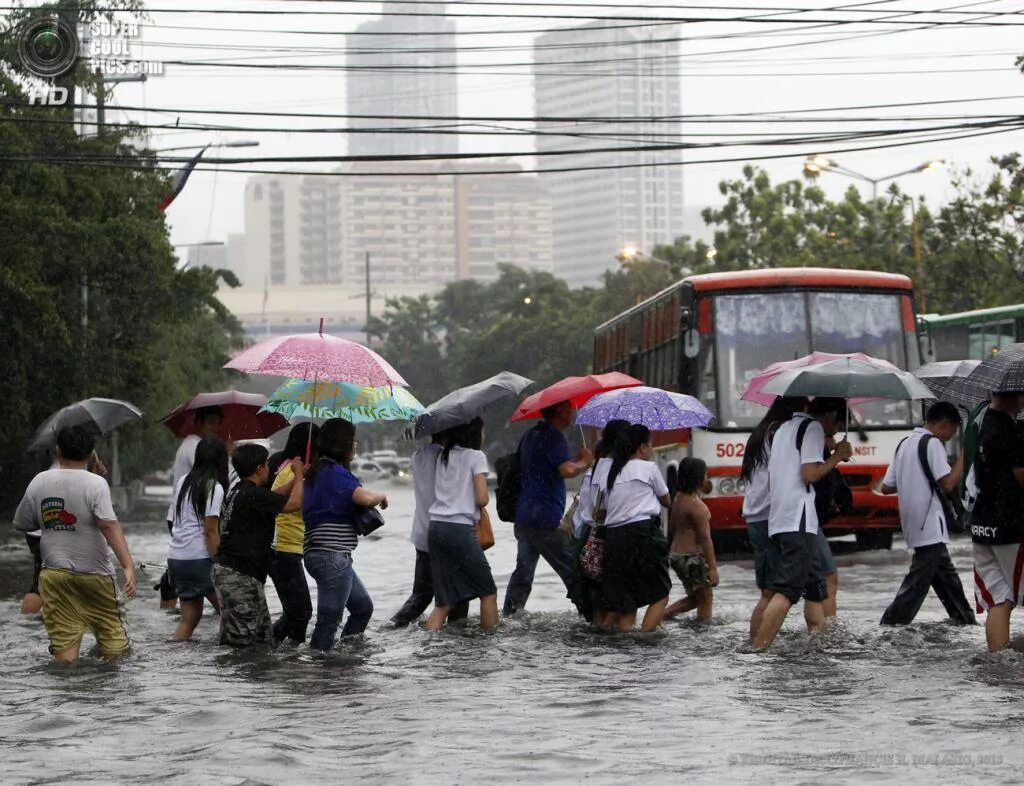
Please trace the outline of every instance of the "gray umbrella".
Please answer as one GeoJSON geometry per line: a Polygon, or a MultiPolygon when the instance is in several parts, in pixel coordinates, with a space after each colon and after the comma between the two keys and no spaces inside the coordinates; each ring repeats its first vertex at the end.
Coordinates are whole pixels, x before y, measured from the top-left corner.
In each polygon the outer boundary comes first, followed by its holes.
{"type": "Polygon", "coordinates": [[[410,438],[418,438],[431,435],[469,421],[478,416],[489,406],[504,399],[517,397],[534,381],[520,375],[505,371],[480,382],[455,390],[429,405],[424,413],[415,418],[413,425],[405,434],[410,438]]]}
{"type": "Polygon", "coordinates": [[[822,396],[844,398],[880,398],[900,400],[933,398],[933,392],[911,373],[898,370],[885,361],[863,360],[843,358],[782,372],[763,387],[765,393],[796,396],[822,396]]]}
{"type": "Polygon", "coordinates": [[[65,427],[77,425],[84,426],[98,436],[105,434],[130,421],[141,419],[143,413],[135,406],[125,401],[103,398],[90,398],[68,405],[49,416],[37,430],[28,449],[32,450],[52,448],[56,443],[57,433],[65,427]]]}
{"type": "Polygon", "coordinates": [[[964,383],[974,395],[975,399],[974,403],[980,403],[988,399],[990,393],[1001,393],[1024,392],[1024,343],[1015,343],[1002,348],[995,354],[982,361],[975,370],[967,376],[964,383]]]}
{"type": "Polygon", "coordinates": [[[935,398],[963,406],[969,409],[987,398],[987,392],[979,389],[976,384],[968,383],[967,378],[977,367],[981,361],[975,360],[953,360],[933,362],[922,366],[913,372],[933,393],[935,398]]]}

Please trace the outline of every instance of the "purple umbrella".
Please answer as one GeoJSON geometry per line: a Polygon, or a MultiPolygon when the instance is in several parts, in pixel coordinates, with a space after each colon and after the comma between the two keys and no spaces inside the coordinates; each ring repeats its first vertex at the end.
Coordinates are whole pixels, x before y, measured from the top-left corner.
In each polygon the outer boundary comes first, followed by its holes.
{"type": "Polygon", "coordinates": [[[597,395],[578,411],[576,421],[578,425],[602,428],[611,420],[621,419],[633,424],[643,425],[653,431],[660,431],[707,426],[714,416],[698,399],[688,395],[674,393],[651,387],[633,387],[612,391],[597,395]]]}

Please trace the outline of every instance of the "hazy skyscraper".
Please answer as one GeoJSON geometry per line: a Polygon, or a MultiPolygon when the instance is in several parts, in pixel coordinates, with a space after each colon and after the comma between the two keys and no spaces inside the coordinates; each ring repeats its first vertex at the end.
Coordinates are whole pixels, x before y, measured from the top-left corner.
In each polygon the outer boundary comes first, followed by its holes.
{"type": "MultiPolygon", "coordinates": [[[[349,114],[377,116],[430,116],[453,117],[457,112],[455,23],[444,16],[445,4],[407,2],[384,3],[384,10],[390,14],[423,14],[414,16],[388,15],[361,25],[347,37],[347,102],[349,114]]],[[[372,118],[351,118],[350,128],[382,128],[379,133],[349,133],[348,151],[352,155],[416,155],[458,152],[457,135],[406,132],[397,129],[419,126],[435,126],[445,124],[427,120],[385,120],[372,118]]]]}
{"type": "MultiPolygon", "coordinates": [[[[677,28],[638,31],[625,28],[607,29],[607,21],[538,36],[534,46],[534,99],[536,116],[553,118],[611,118],[611,122],[537,122],[537,148],[540,153],[560,150],[670,144],[680,141],[681,121],[676,119],[681,115],[681,86],[678,57],[677,28]]],[[[547,172],[539,176],[551,194],[554,243],[554,272],[574,286],[596,284],[603,271],[617,264],[614,257],[625,244],[634,245],[647,254],[659,243],[670,243],[683,232],[683,184],[679,150],[641,152],[611,152],[539,157],[540,170],[586,166],[609,167],[590,171],[547,172]]]]}

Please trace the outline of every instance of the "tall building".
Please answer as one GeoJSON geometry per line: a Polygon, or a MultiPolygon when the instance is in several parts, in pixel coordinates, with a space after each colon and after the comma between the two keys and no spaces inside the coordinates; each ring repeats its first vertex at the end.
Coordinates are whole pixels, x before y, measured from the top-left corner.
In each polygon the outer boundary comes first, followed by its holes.
{"type": "Polygon", "coordinates": [[[421,155],[455,153],[458,148],[457,135],[416,133],[401,129],[443,125],[433,120],[380,119],[380,116],[410,116],[455,117],[457,109],[455,22],[443,16],[446,7],[440,3],[394,2],[383,5],[390,14],[423,14],[411,16],[389,15],[361,25],[347,37],[348,56],[346,81],[348,114],[368,116],[350,118],[349,127],[355,129],[381,129],[376,133],[357,132],[348,134],[349,155],[421,155]]]}
{"type": "Polygon", "coordinates": [[[595,22],[584,26],[543,34],[534,44],[534,105],[537,118],[603,118],[607,120],[571,122],[559,119],[537,123],[538,168],[551,170],[587,166],[609,168],[584,171],[549,171],[539,176],[551,195],[554,244],[554,273],[576,287],[598,283],[601,273],[616,264],[615,256],[624,245],[631,244],[648,253],[659,243],[670,243],[683,232],[683,179],[679,150],[592,153],[546,156],[542,154],[573,149],[629,147],[680,142],[681,81],[678,69],[678,46],[676,29],[657,28],[657,32],[623,28],[607,29],[607,22],[595,22]]]}

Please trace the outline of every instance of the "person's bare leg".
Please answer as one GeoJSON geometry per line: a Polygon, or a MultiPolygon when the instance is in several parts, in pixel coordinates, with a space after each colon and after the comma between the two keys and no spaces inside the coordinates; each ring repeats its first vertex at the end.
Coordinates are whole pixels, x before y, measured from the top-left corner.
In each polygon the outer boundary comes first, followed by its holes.
{"type": "MultiPolygon", "coordinates": [[[[437,631],[443,629],[446,620],[450,609],[450,606],[435,606],[435,607],[429,616],[426,625],[426,629],[430,631],[437,631]]],[[[484,611],[481,608],[481,613],[484,611]]]]}
{"type": "Polygon", "coordinates": [[[698,603],[695,596],[687,596],[673,603],[666,608],[664,615],[664,619],[670,619],[674,617],[688,612],[698,607],[698,603]]]}
{"type": "Polygon", "coordinates": [[[1013,607],[1012,602],[1008,601],[988,609],[985,627],[986,633],[986,640],[989,651],[995,651],[1008,648],[1010,639],[1010,618],[1013,607]]]}
{"type": "Polygon", "coordinates": [[[766,589],[761,591],[761,595],[751,615],[749,632],[751,641],[755,639],[762,622],[764,612],[774,593],[766,589]]]}
{"type": "Polygon", "coordinates": [[[642,632],[651,632],[658,629],[665,617],[665,613],[668,602],[668,596],[648,606],[643,619],[641,627],[642,632]]]}
{"type": "Polygon", "coordinates": [[[41,611],[43,603],[42,597],[38,593],[29,592],[24,595],[21,607],[21,614],[35,614],[41,611]]]}
{"type": "Polygon", "coordinates": [[[482,629],[492,629],[498,625],[497,595],[491,595],[480,598],[480,624],[482,629]]]}
{"type": "Polygon", "coordinates": [[[825,618],[834,618],[837,614],[838,571],[826,577],[826,585],[828,593],[828,597],[823,604],[825,618]]]}
{"type": "Polygon", "coordinates": [[[713,591],[712,587],[708,586],[697,591],[694,598],[697,602],[697,612],[696,619],[701,622],[707,621],[711,619],[713,612],[713,591]]]}
{"type": "Polygon", "coordinates": [[[804,616],[808,632],[811,636],[820,634],[824,628],[826,615],[825,607],[825,603],[819,602],[804,601],[804,616]]]}
{"type": "Polygon", "coordinates": [[[618,613],[617,628],[619,632],[632,632],[635,626],[636,616],[636,611],[632,612],[618,613]]]}
{"type": "Polygon", "coordinates": [[[609,611],[604,611],[595,613],[594,622],[595,626],[604,631],[611,631],[617,629],[618,617],[618,613],[609,611]]]}
{"type": "Polygon", "coordinates": [[[74,662],[78,660],[80,655],[80,642],[64,651],[54,653],[54,662],[74,662]]]}
{"type": "Polygon", "coordinates": [[[220,613],[220,602],[215,590],[206,596],[206,600],[208,600],[216,611],[220,613]]]}
{"type": "Polygon", "coordinates": [[[754,639],[754,646],[759,649],[765,650],[773,643],[787,616],[792,604],[786,596],[780,593],[775,593],[765,608],[762,618],[762,622],[754,639]]]}
{"type": "Polygon", "coordinates": [[[197,599],[180,601],[180,617],[177,627],[170,637],[170,641],[180,641],[189,640],[203,615],[204,599],[197,599]]]}

